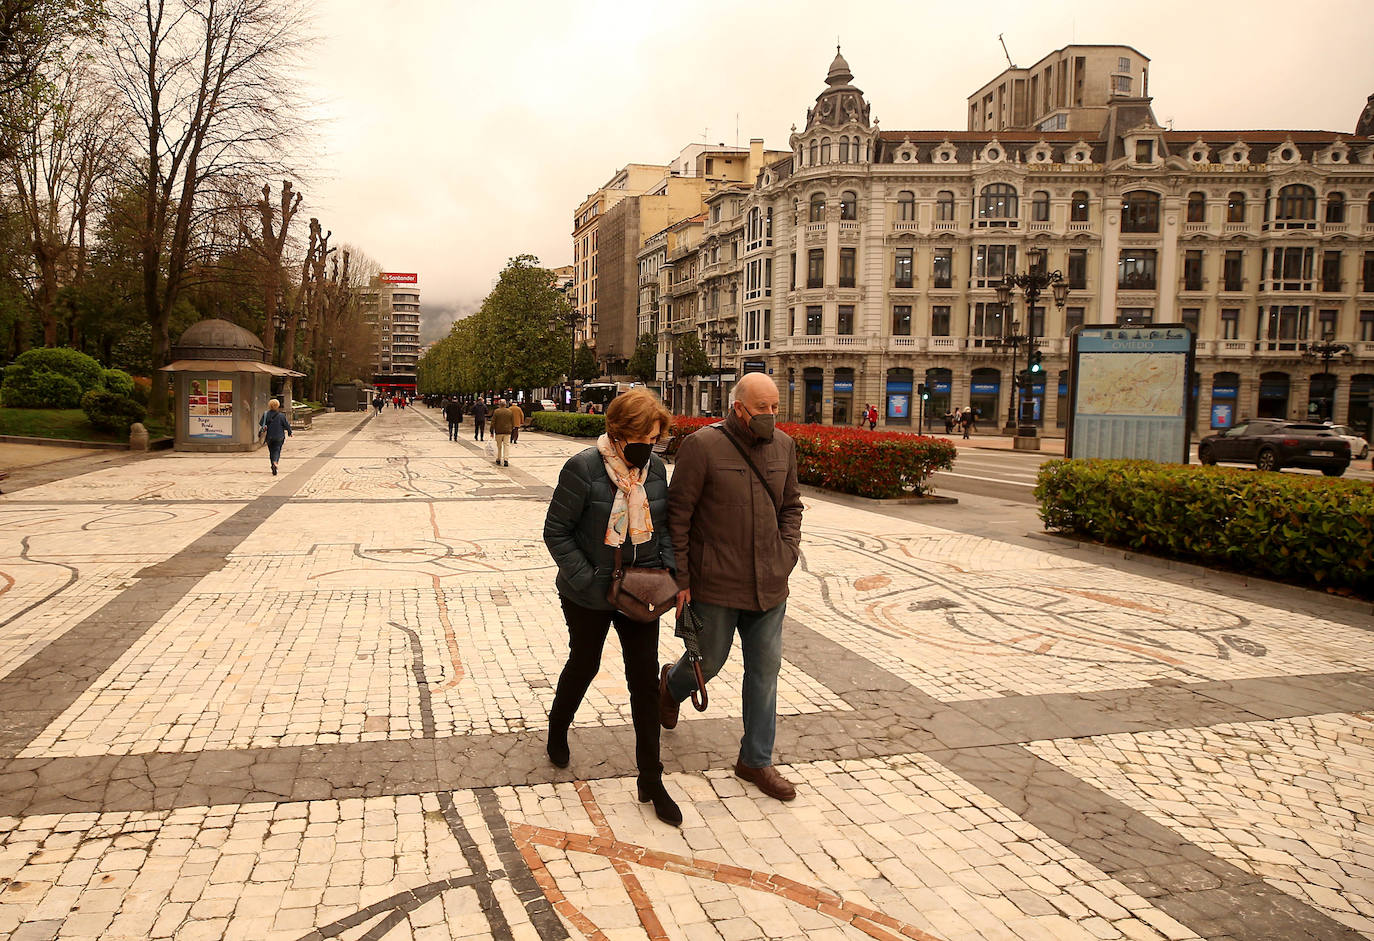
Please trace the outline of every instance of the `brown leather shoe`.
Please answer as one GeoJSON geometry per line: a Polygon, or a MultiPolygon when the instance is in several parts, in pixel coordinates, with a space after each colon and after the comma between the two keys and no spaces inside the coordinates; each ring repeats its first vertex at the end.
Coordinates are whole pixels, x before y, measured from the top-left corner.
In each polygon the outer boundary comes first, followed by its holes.
{"type": "Polygon", "coordinates": [[[792,801],[796,796],[796,788],[781,775],[772,765],[759,768],[751,768],[737,761],[734,770],[736,776],[755,785],[766,795],[780,801],[792,801]]]}
{"type": "Polygon", "coordinates": [[[661,726],[665,729],[671,730],[678,724],[679,716],[679,704],[670,694],[668,690],[668,677],[672,664],[662,666],[660,675],[659,694],[659,719],[661,726]]]}

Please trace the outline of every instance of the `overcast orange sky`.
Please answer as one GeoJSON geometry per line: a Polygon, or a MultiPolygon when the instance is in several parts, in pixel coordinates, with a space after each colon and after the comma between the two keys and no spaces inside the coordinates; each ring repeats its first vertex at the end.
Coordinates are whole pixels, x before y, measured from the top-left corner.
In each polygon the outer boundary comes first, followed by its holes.
{"type": "Polygon", "coordinates": [[[1158,120],[1186,128],[1294,128],[1350,131],[1374,86],[1374,2],[1162,1],[1124,4],[1053,2],[754,2],[452,2],[448,0],[334,0],[317,14],[318,42],[303,76],[319,90],[323,155],[308,199],[337,241],[356,244],[389,270],[419,272],[428,334],[481,300],[509,256],[529,252],[551,267],[571,262],[571,216],[581,200],[627,162],[664,163],[691,141],[734,144],[759,137],[780,150],[820,90],[838,40],[883,129],[964,129],[966,97],[1006,66],[998,34],[1021,67],[1070,42],[1130,44],[1151,59],[1150,87],[1158,120]]]}

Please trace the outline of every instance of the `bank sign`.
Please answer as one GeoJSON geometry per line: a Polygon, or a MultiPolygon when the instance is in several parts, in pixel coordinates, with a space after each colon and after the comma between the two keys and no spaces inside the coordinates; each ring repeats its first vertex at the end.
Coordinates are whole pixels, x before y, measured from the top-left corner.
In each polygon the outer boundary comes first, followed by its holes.
{"type": "Polygon", "coordinates": [[[384,272],[379,276],[382,283],[391,285],[406,284],[418,284],[418,273],[406,273],[384,272]]]}
{"type": "Polygon", "coordinates": [[[1188,463],[1189,456],[1188,419],[1192,406],[1190,393],[1195,341],[1192,331],[1184,324],[1112,325],[1078,326],[1071,335],[1069,397],[1066,456],[1073,458],[1116,458],[1188,463]]]}

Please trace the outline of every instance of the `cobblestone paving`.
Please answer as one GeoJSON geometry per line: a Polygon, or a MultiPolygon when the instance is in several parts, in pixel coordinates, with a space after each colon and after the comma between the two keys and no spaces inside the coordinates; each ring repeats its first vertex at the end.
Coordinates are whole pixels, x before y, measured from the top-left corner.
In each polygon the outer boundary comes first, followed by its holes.
{"type": "MultiPolygon", "coordinates": [[[[711,709],[663,735],[668,784],[685,811],[681,831],[663,826],[634,799],[632,736],[615,638],[573,729],[570,769],[548,766],[541,737],[566,641],[539,529],[561,463],[586,443],[527,434],[501,469],[469,435],[450,443],[433,412],[328,416],[287,442],[281,478],[268,476],[262,455],[166,455],[0,497],[0,937],[145,939],[617,938],[1218,939],[1374,938],[1374,657],[1369,618],[1275,592],[1209,593],[1136,564],[1100,565],[808,497],[801,568],[793,577],[780,696],[779,760],[801,793],[790,805],[769,801],[728,773],[740,727],[738,659],[714,683],[711,709]]],[[[674,657],[678,642],[662,631],[661,658],[674,657]]]]}

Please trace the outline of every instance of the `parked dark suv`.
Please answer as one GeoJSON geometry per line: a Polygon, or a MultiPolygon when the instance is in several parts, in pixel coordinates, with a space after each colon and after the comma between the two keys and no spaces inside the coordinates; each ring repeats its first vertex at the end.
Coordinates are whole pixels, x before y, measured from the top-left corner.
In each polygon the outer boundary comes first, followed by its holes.
{"type": "Polygon", "coordinates": [[[1350,444],[1328,425],[1260,419],[1243,420],[1225,432],[1204,437],[1198,445],[1199,460],[1204,464],[1223,462],[1252,464],[1261,470],[1277,471],[1285,467],[1318,469],[1328,476],[1342,476],[1351,461],[1350,444]]]}

